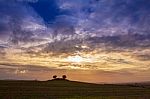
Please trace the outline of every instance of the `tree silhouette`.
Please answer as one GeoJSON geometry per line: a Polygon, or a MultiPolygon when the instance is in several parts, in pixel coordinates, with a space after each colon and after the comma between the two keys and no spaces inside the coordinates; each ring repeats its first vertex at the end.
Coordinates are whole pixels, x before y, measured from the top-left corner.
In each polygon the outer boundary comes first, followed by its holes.
{"type": "Polygon", "coordinates": [[[53,79],[56,79],[57,77],[57,75],[55,75],[54,74],[53,79]]]}
{"type": "Polygon", "coordinates": [[[68,77],[65,75],[63,75],[62,78],[65,79],[68,77]]]}

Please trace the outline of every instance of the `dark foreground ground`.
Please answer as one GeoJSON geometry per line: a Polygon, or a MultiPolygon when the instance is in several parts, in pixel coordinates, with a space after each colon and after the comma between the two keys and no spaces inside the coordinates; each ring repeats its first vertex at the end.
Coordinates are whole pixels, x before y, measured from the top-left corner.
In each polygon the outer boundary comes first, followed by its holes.
{"type": "Polygon", "coordinates": [[[0,99],[150,99],[150,85],[148,84],[132,84],[120,85],[102,84],[93,84],[78,82],[63,80],[53,80],[49,81],[0,81],[0,99]]]}

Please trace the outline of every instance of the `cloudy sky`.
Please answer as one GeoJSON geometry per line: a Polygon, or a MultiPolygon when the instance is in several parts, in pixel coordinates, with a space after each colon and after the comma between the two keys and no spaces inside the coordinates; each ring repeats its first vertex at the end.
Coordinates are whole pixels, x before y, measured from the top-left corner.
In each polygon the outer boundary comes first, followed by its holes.
{"type": "Polygon", "coordinates": [[[6,0],[0,0],[0,79],[31,79],[46,80],[51,79],[52,75],[56,75],[60,76],[64,74],[68,75],[68,79],[75,80],[98,83],[99,82],[113,83],[120,82],[133,82],[150,81],[150,9],[150,1],[146,0],[6,0]]]}

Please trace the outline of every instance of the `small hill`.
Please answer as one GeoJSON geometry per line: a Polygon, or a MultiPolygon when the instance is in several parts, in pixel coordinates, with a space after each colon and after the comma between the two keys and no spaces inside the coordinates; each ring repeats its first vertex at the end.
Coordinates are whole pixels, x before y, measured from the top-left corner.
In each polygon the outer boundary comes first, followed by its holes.
{"type": "Polygon", "coordinates": [[[0,99],[150,99],[150,86],[148,85],[138,86],[134,86],[130,84],[128,85],[124,85],[106,84],[96,84],[86,83],[74,81],[65,80],[59,79],[55,79],[57,80],[41,81],[0,81],[0,99]]]}

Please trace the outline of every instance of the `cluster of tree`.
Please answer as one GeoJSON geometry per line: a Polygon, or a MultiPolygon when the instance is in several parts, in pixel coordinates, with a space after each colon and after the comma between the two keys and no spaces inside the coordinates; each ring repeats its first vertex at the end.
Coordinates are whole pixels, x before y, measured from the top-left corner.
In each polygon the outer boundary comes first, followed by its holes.
{"type": "MultiPolygon", "coordinates": [[[[62,75],[62,78],[61,79],[66,79],[68,77],[66,75],[62,75]]],[[[54,75],[53,78],[53,79],[57,79],[57,76],[58,75],[54,75]]],[[[59,79],[61,78],[58,78],[59,79]]]]}

